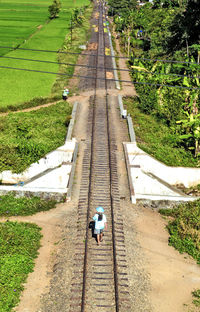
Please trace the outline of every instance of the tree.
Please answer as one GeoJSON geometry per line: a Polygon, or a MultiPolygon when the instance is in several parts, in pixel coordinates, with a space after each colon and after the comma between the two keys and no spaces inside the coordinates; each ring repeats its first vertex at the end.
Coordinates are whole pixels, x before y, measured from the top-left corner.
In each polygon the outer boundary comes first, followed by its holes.
{"type": "Polygon", "coordinates": [[[137,0],[109,0],[108,5],[109,3],[110,8],[108,13],[113,16],[116,15],[121,15],[123,13],[130,13],[130,9],[131,10],[135,8],[137,4],[137,0]]]}
{"type": "Polygon", "coordinates": [[[179,50],[183,48],[185,48],[187,52],[188,55],[189,53],[189,46],[196,44],[200,42],[200,37],[199,33],[200,25],[200,9],[199,0],[188,0],[187,4],[184,10],[176,15],[169,30],[170,30],[170,35],[168,39],[168,47],[169,52],[173,53],[174,51],[179,50]]]}
{"type": "Polygon", "coordinates": [[[50,19],[53,19],[58,17],[60,11],[61,5],[60,0],[53,0],[53,4],[49,6],[48,10],[49,10],[50,15],[50,19]]]}
{"type": "Polygon", "coordinates": [[[174,1],[168,0],[154,0],[153,3],[153,7],[152,7],[153,9],[162,8],[160,7],[165,8],[174,7],[178,7],[183,3],[179,0],[172,0],[174,1]]]}

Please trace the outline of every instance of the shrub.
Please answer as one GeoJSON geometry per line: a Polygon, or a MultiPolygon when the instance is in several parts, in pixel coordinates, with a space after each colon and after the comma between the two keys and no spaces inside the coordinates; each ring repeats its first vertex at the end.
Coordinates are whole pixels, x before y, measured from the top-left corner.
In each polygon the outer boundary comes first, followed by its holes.
{"type": "Polygon", "coordinates": [[[61,102],[54,105],[31,112],[10,114],[4,118],[0,117],[0,124],[2,119],[4,124],[6,123],[6,128],[4,125],[4,130],[0,132],[0,171],[7,170],[11,170],[18,173],[24,170],[32,163],[37,161],[46,154],[64,144],[66,135],[68,122],[66,122],[66,118],[69,121],[71,113],[71,107],[65,102],[61,102]]]}
{"type": "Polygon", "coordinates": [[[38,197],[34,196],[28,197],[30,198],[24,197],[16,198],[13,193],[9,193],[9,194],[1,196],[0,197],[0,216],[13,216],[20,215],[18,216],[32,215],[41,211],[46,211],[51,209],[55,207],[57,201],[53,200],[43,200],[38,197]]]}
{"type": "Polygon", "coordinates": [[[139,147],[160,161],[161,161],[167,165],[172,166],[198,167],[198,160],[194,158],[192,152],[185,150],[181,143],[179,136],[176,133],[174,129],[168,126],[161,120],[155,115],[150,115],[141,111],[141,104],[138,98],[126,98],[124,102],[126,106],[128,112],[132,118],[137,141],[139,147]]]}
{"type": "Polygon", "coordinates": [[[155,114],[155,110],[157,106],[157,95],[156,88],[146,85],[139,85],[137,86],[136,87],[137,92],[139,95],[140,100],[139,103],[139,107],[144,113],[151,114],[155,114]]]}
{"type": "Polygon", "coordinates": [[[48,9],[50,14],[50,19],[53,19],[58,17],[60,11],[61,5],[60,0],[53,0],[52,6],[51,4],[48,9]]]}
{"type": "Polygon", "coordinates": [[[193,302],[196,306],[200,306],[200,289],[198,289],[194,291],[193,290],[192,295],[193,295],[195,299],[194,298],[193,302]]]}
{"type": "Polygon", "coordinates": [[[185,252],[192,256],[196,260],[199,265],[200,263],[200,205],[200,198],[197,201],[191,202],[181,204],[172,209],[165,212],[161,209],[160,212],[161,213],[172,217],[167,226],[170,236],[169,240],[169,244],[175,247],[181,253],[185,252]]]}

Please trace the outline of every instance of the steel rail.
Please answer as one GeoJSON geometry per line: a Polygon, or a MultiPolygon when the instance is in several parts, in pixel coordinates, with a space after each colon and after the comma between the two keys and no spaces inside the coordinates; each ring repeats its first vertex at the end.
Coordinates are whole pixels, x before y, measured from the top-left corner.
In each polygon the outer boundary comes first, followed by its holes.
{"type": "MultiPolygon", "coordinates": [[[[76,270],[73,277],[74,283],[72,282],[70,312],[89,312],[93,311],[128,312],[130,311],[129,305],[127,309],[126,290],[128,286],[124,281],[127,280],[124,267],[126,267],[124,237],[122,219],[119,210],[119,198],[118,177],[116,159],[116,152],[112,150],[116,148],[115,135],[110,113],[108,88],[114,87],[113,83],[107,81],[105,68],[111,61],[105,57],[102,61],[97,52],[96,59],[89,58],[89,63],[95,66],[95,80],[88,86],[94,88],[94,94],[91,98],[88,117],[86,148],[84,152],[82,167],[82,176],[79,199],[78,210],[78,227],[77,240],[81,235],[85,240],[76,244],[81,247],[81,251],[75,254],[75,264],[76,270]],[[108,230],[105,234],[104,241],[101,246],[96,249],[94,239],[90,236],[89,223],[94,208],[100,204],[105,208],[105,212],[107,216],[108,230]],[[98,96],[97,89],[102,89],[103,95],[98,96]],[[104,70],[100,72],[98,68],[99,63],[104,70]]],[[[110,43],[104,32],[103,21],[103,1],[100,0],[98,7],[100,13],[98,18],[95,22],[99,30],[98,34],[92,33],[94,39],[98,44],[98,52],[105,51],[106,45],[110,43]]],[[[89,74],[94,69],[88,69],[89,74]]],[[[86,80],[84,85],[88,85],[86,80]]]]}
{"type": "MultiPolygon", "coordinates": [[[[96,97],[97,85],[98,59],[98,55],[96,55],[96,57],[95,64],[96,62],[95,70],[95,74],[96,74],[95,78],[94,97],[92,111],[92,118],[93,122],[92,123],[91,140],[91,143],[90,150],[91,148],[90,167],[89,179],[88,194],[88,204],[86,222],[86,232],[85,247],[85,251],[83,269],[83,278],[82,295],[81,308],[81,312],[85,312],[86,291],[87,268],[88,262],[88,249],[89,231],[89,227],[90,207],[90,203],[89,199],[91,195],[91,191],[92,173],[92,165],[94,153],[93,152],[94,130],[95,122],[94,124],[95,112],[95,107],[96,97]]],[[[98,37],[98,44],[99,42],[99,35],[98,37]]]]}
{"type": "MultiPolygon", "coordinates": [[[[82,297],[81,312],[85,312],[86,290],[86,281],[88,273],[87,271],[88,267],[88,248],[89,230],[88,228],[91,204],[90,205],[91,190],[91,186],[93,170],[94,145],[94,131],[95,123],[96,97],[98,68],[98,54],[96,60],[96,70],[95,85],[93,105],[93,110],[92,117],[93,119],[92,126],[91,149],[90,168],[89,182],[88,201],[87,217],[86,228],[85,255],[84,257],[83,280],[82,293],[82,297]]],[[[114,287],[115,291],[115,312],[119,312],[118,280],[117,271],[116,251],[115,240],[115,235],[114,214],[112,194],[112,177],[111,170],[112,172],[111,163],[111,147],[109,133],[108,98],[107,89],[106,72],[105,68],[106,63],[106,59],[104,57],[104,71],[105,79],[106,101],[106,120],[108,147],[108,155],[110,171],[109,179],[110,183],[109,188],[111,207],[112,240],[113,264],[114,287]]],[[[105,50],[105,34],[103,33],[104,52],[105,50]]],[[[102,22],[99,17],[98,24],[99,30],[102,22]]],[[[101,1],[99,9],[102,10],[102,3],[101,1]]],[[[99,45],[100,32],[98,38],[98,47],[99,45]]]]}
{"type": "MultiPolygon", "coordinates": [[[[107,118],[107,124],[108,142],[109,150],[108,150],[110,169],[110,192],[111,206],[111,210],[112,230],[112,236],[113,256],[113,260],[114,276],[115,296],[116,312],[119,312],[119,296],[118,279],[118,275],[117,258],[116,247],[115,240],[116,242],[115,233],[114,213],[113,201],[112,190],[112,175],[111,170],[112,172],[111,152],[111,139],[110,135],[109,116],[108,99],[107,86],[106,73],[106,69],[105,71],[105,80],[106,94],[106,98],[107,118]]],[[[104,57],[104,67],[106,68],[106,60],[104,57]]],[[[105,35],[104,37],[104,47],[105,45],[105,35]]]]}

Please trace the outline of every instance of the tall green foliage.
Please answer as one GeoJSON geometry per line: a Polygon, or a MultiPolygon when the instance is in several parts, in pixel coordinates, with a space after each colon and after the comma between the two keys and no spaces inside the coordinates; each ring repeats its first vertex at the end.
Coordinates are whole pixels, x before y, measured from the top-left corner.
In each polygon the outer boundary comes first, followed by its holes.
{"type": "Polygon", "coordinates": [[[121,42],[126,53],[131,53],[130,65],[132,80],[136,82],[135,87],[140,98],[140,109],[146,113],[155,115],[166,124],[178,135],[183,147],[193,153],[195,157],[199,156],[200,142],[199,120],[200,98],[200,84],[199,80],[200,72],[200,68],[198,64],[200,57],[199,33],[196,27],[199,27],[200,16],[197,1],[193,0],[184,1],[178,0],[172,3],[170,1],[158,0],[132,10],[114,18],[116,29],[120,34],[121,42]],[[155,59],[167,59],[170,58],[178,62],[163,62],[155,59]],[[189,88],[197,89],[191,91],[189,88]]]}
{"type": "Polygon", "coordinates": [[[195,202],[191,202],[185,203],[175,207],[171,210],[166,210],[162,209],[160,212],[165,215],[173,217],[172,219],[168,224],[168,229],[170,234],[169,243],[171,245],[178,249],[180,253],[186,252],[190,255],[196,260],[199,265],[200,263],[200,234],[199,230],[200,224],[200,200],[196,200],[195,202]]]}
{"type": "Polygon", "coordinates": [[[53,19],[58,17],[59,15],[60,10],[61,6],[60,0],[53,0],[53,2],[51,6],[50,5],[48,9],[50,14],[50,19],[53,19]]]}
{"type": "Polygon", "coordinates": [[[168,46],[168,53],[172,53],[177,50],[184,49],[188,52],[186,53],[189,54],[189,46],[190,46],[196,43],[199,43],[200,39],[199,31],[200,27],[200,8],[199,1],[197,0],[188,0],[186,5],[183,9],[182,11],[175,15],[175,16],[171,25],[169,29],[170,31],[170,35],[167,42],[168,46]]]}
{"type": "Polygon", "coordinates": [[[129,11],[136,7],[137,1],[135,0],[109,0],[108,3],[110,7],[109,10],[109,14],[113,16],[114,15],[122,15],[120,14],[131,12],[129,11]]]}

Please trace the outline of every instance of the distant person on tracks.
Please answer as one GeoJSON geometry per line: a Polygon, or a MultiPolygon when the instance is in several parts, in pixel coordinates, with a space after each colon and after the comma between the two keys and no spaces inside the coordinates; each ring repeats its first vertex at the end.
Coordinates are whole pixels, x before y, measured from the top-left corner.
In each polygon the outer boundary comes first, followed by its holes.
{"type": "Polygon", "coordinates": [[[107,221],[106,216],[105,216],[103,207],[100,206],[96,208],[97,213],[94,215],[93,219],[95,222],[94,234],[98,235],[97,236],[97,245],[99,245],[103,240],[103,233],[104,229],[107,230],[107,221]]]}
{"type": "Polygon", "coordinates": [[[68,97],[69,91],[67,88],[68,87],[64,87],[64,88],[62,96],[63,100],[65,100],[66,101],[68,97]]]}

